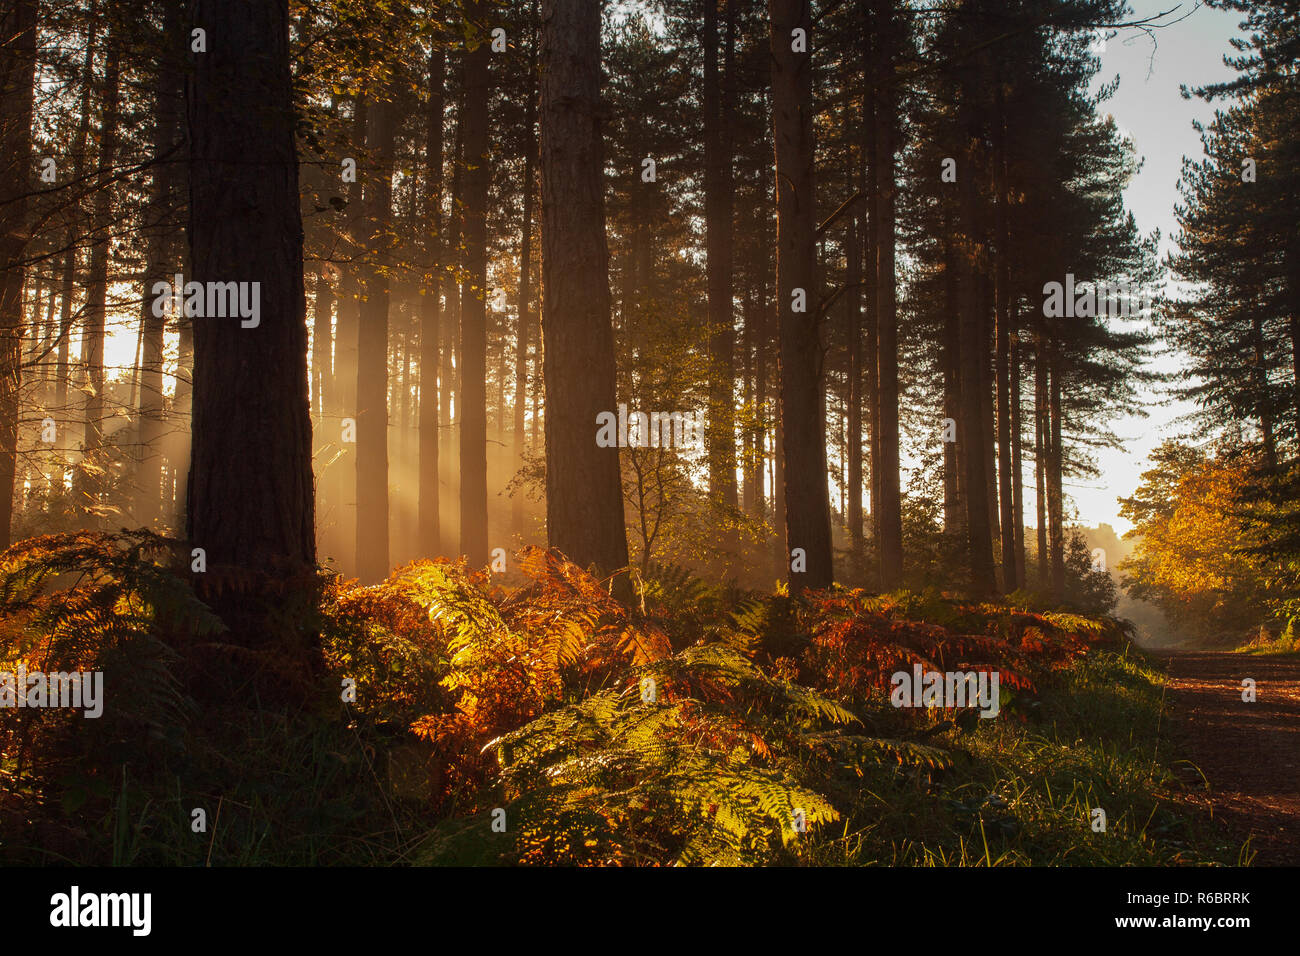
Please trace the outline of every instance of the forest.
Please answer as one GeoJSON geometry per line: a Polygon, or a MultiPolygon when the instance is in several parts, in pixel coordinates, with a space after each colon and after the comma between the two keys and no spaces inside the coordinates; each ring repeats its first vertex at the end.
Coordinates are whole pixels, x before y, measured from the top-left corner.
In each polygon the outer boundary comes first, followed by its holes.
{"type": "Polygon", "coordinates": [[[1300,652],[1300,9],[1287,0],[1151,4],[1088,0],[0,0],[0,786],[0,863],[114,865],[787,865],[1002,866],[1235,865],[1284,859],[1248,826],[1221,831],[1200,802],[1215,773],[1189,774],[1164,744],[1170,662],[1121,608],[1138,607],[1178,649],[1213,649],[1217,662],[1284,661],[1300,652]],[[1181,166],[1172,235],[1141,228],[1131,204],[1147,141],[1110,112],[1127,81],[1102,70],[1107,43],[1159,43],[1211,13],[1239,22],[1222,81],[1186,80],[1181,95],[1213,112],[1181,166]],[[1135,420],[1170,420],[1169,402],[1184,409],[1113,510],[1125,544],[1100,547],[1073,491],[1102,477],[1135,420]]]}

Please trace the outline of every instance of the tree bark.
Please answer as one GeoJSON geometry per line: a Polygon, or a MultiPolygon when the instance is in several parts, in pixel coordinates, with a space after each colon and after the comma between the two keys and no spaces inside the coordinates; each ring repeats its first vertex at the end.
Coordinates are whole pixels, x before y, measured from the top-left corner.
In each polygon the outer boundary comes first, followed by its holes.
{"type": "Polygon", "coordinates": [[[441,205],[444,176],[444,132],[446,56],[442,43],[434,42],[429,63],[429,97],[426,121],[425,161],[427,173],[424,201],[424,218],[430,240],[430,280],[423,299],[420,344],[419,469],[418,546],[422,555],[431,556],[441,554],[440,493],[440,416],[441,305],[443,262],[446,247],[441,205]]]}
{"type": "Polygon", "coordinates": [[[392,186],[392,162],[395,118],[392,105],[380,100],[368,104],[365,171],[361,205],[362,234],[367,236],[362,254],[366,258],[358,271],[359,305],[356,344],[356,551],[357,573],[364,583],[373,583],[384,578],[390,569],[388,407],[389,320],[390,284],[384,269],[391,212],[392,186]]]}
{"type": "Polygon", "coordinates": [[[785,487],[787,574],[792,590],[830,587],[833,573],[823,397],[821,387],[820,311],[816,298],[816,275],[813,102],[811,53],[792,50],[793,30],[802,30],[811,43],[812,22],[808,5],[800,0],[769,0],[777,209],[777,305],[780,335],[782,447],[785,487]],[[794,310],[800,292],[805,303],[803,312],[794,310]],[[807,569],[794,571],[800,552],[807,569]]]}
{"type": "Polygon", "coordinates": [[[147,245],[142,322],[140,385],[141,461],[137,481],[139,503],[136,518],[149,527],[163,517],[162,486],[162,438],[165,426],[163,373],[166,312],[156,316],[151,291],[155,281],[168,281],[168,266],[174,258],[173,223],[174,207],[179,188],[180,157],[175,150],[179,138],[184,90],[180,61],[185,40],[180,7],[168,6],[165,14],[162,51],[155,82],[154,162],[150,200],[146,215],[147,245]]]}
{"type": "Polygon", "coordinates": [[[873,504],[879,551],[879,571],[882,590],[891,591],[901,585],[903,556],[901,512],[898,353],[895,255],[896,201],[895,167],[897,96],[893,73],[895,45],[892,1],[877,4],[877,54],[874,59],[874,125],[875,251],[877,350],[878,461],[872,464],[878,472],[879,502],[873,504]]]}
{"type": "Polygon", "coordinates": [[[1040,330],[1035,337],[1035,447],[1037,581],[1038,589],[1045,591],[1049,586],[1046,481],[1046,460],[1049,452],[1048,425],[1048,394],[1047,383],[1048,369],[1044,336],[1040,330]]]}
{"type": "MultiPolygon", "coordinates": [[[[193,428],[186,527],[191,543],[205,550],[209,574],[218,566],[235,566],[273,577],[310,570],[315,562],[314,517],[301,214],[289,54],[287,0],[195,0],[195,20],[207,29],[207,52],[195,58],[186,100],[191,149],[189,233],[193,282],[256,282],[260,314],[256,327],[245,327],[242,319],[203,317],[194,318],[193,428]]],[[[216,590],[216,605],[243,640],[266,639],[248,620],[247,595],[216,590]]]]}
{"type": "MultiPolygon", "coordinates": [[[[62,263],[60,318],[60,334],[56,366],[55,407],[60,413],[67,414],[70,373],[70,349],[71,329],[74,319],[72,305],[78,262],[77,239],[82,211],[81,202],[72,202],[69,209],[70,218],[64,234],[65,251],[62,263]]],[[[87,16],[87,35],[82,72],[82,88],[78,111],[79,118],[72,151],[73,159],[73,182],[80,182],[84,172],[94,81],[94,60],[98,22],[98,3],[92,0],[87,16]]]]}
{"type": "Polygon", "coordinates": [[[757,410],[756,365],[754,358],[754,332],[755,316],[752,289],[748,272],[744,270],[741,291],[742,305],[740,352],[741,360],[742,407],[746,409],[747,420],[741,434],[742,462],[741,474],[742,484],[739,496],[740,506],[744,514],[753,516],[759,513],[758,504],[761,486],[759,474],[759,453],[757,443],[757,431],[754,424],[760,414],[757,410]]]}
{"type": "MultiPolygon", "coordinates": [[[[520,237],[520,268],[517,312],[518,320],[513,417],[513,446],[516,468],[522,467],[524,452],[527,446],[525,426],[528,395],[529,354],[533,322],[531,310],[532,290],[532,232],[533,228],[537,146],[536,125],[538,40],[537,29],[539,10],[538,0],[532,0],[529,20],[531,33],[529,50],[527,99],[525,113],[523,205],[523,220],[520,237]]],[[[511,524],[515,535],[524,533],[524,491],[517,488],[512,498],[511,524]]]]}
{"type": "Polygon", "coordinates": [[[851,547],[855,554],[860,556],[864,543],[863,504],[863,478],[862,415],[863,399],[862,326],[860,285],[862,281],[861,244],[859,240],[859,216],[852,215],[849,222],[846,249],[848,266],[846,274],[848,357],[847,436],[846,454],[848,462],[847,485],[847,519],[851,547]]]}
{"type": "MultiPolygon", "coordinates": [[[[875,165],[877,161],[877,124],[875,116],[878,106],[874,93],[874,75],[870,68],[864,66],[862,97],[864,115],[862,121],[863,151],[860,175],[864,187],[866,215],[862,237],[862,272],[869,279],[868,291],[864,298],[864,334],[862,364],[865,370],[864,392],[865,404],[864,414],[867,436],[868,461],[864,482],[869,489],[869,508],[866,518],[875,552],[873,557],[872,582],[878,588],[880,584],[879,569],[880,543],[878,517],[881,498],[880,405],[878,356],[879,350],[879,331],[877,317],[876,279],[878,204],[878,191],[875,187],[875,165]]],[[[867,64],[873,63],[876,55],[876,37],[869,32],[863,44],[864,59],[867,64]]],[[[864,19],[864,30],[869,31],[869,19],[864,19]]]]}
{"type": "Polygon", "coordinates": [[[1021,384],[1022,350],[1020,333],[1014,310],[1017,299],[1013,296],[1013,308],[1010,335],[1010,374],[1009,393],[1013,520],[1012,519],[1016,587],[1023,588],[1027,585],[1026,569],[1022,447],[1023,435],[1021,400],[1021,384]]]}
{"type": "MultiPolygon", "coordinates": [[[[735,438],[734,365],[735,338],[733,309],[734,287],[733,221],[734,193],[730,100],[723,92],[719,77],[717,12],[718,0],[705,0],[703,30],[703,85],[706,251],[710,371],[708,430],[708,459],[709,487],[715,506],[722,508],[725,531],[721,544],[731,561],[739,545],[732,518],[737,505],[735,438]]],[[[728,20],[734,22],[735,3],[728,3],[728,20]]],[[[730,62],[730,41],[725,58],[730,62]]],[[[729,24],[729,41],[734,32],[729,24]]]]}
{"type": "Polygon", "coordinates": [[[340,443],[341,457],[331,468],[331,484],[338,506],[334,531],[341,550],[346,547],[351,572],[356,574],[357,482],[357,445],[352,442],[344,442],[342,428],[345,419],[351,419],[355,427],[357,415],[358,356],[359,334],[362,312],[362,280],[365,267],[365,241],[368,231],[365,221],[364,191],[367,147],[366,140],[370,109],[366,97],[359,95],[353,98],[353,110],[348,138],[350,157],[356,161],[361,180],[345,187],[350,195],[346,228],[348,261],[339,284],[338,315],[334,339],[335,402],[339,418],[333,438],[340,443]]]}
{"type": "MultiPolygon", "coordinates": [[[[861,573],[865,545],[863,511],[863,415],[862,300],[863,266],[862,234],[870,225],[856,206],[848,216],[845,244],[846,266],[845,278],[847,357],[846,433],[847,495],[846,520],[855,573],[861,573]]],[[[862,175],[863,143],[846,144],[847,180],[852,189],[862,191],[864,184],[862,175]]],[[[853,79],[852,58],[845,57],[844,87],[848,89],[853,79]]],[[[847,101],[844,112],[845,122],[849,122],[850,107],[847,101]]],[[[865,123],[858,123],[858,128],[863,130],[865,123]]]]}
{"type": "Polygon", "coordinates": [[[1052,599],[1059,604],[1065,598],[1063,483],[1062,417],[1061,404],[1061,367],[1058,349],[1054,342],[1049,345],[1050,362],[1049,375],[1049,443],[1046,476],[1047,485],[1051,587],[1052,599]]]}
{"type": "MultiPolygon", "coordinates": [[[[464,217],[465,159],[464,138],[466,121],[462,61],[456,110],[456,127],[452,165],[449,216],[445,229],[449,239],[449,261],[453,264],[455,277],[446,286],[445,304],[448,315],[444,325],[446,336],[442,357],[442,415],[446,444],[441,457],[449,460],[459,452],[459,434],[463,419],[463,398],[459,372],[463,359],[463,345],[461,341],[462,287],[458,278],[464,270],[464,217]]],[[[457,472],[454,489],[457,496],[456,519],[456,541],[459,542],[460,513],[459,500],[461,479],[457,472]]],[[[450,529],[444,531],[446,539],[451,539],[450,529]]]]}
{"type": "Polygon", "coordinates": [[[765,519],[769,513],[766,483],[767,473],[768,423],[771,419],[768,410],[768,343],[771,337],[766,334],[768,322],[766,318],[770,311],[764,298],[758,298],[750,303],[750,312],[746,319],[747,328],[752,325],[754,380],[754,403],[756,422],[752,433],[754,494],[750,512],[753,517],[760,520],[765,519]]]}
{"type": "Polygon", "coordinates": [[[24,255],[30,231],[27,196],[34,185],[32,129],[36,71],[37,0],[13,0],[0,11],[0,214],[0,310],[0,546],[10,546],[15,480],[23,324],[24,255]]]}
{"type": "Polygon", "coordinates": [[[476,47],[465,55],[464,144],[465,149],[463,236],[465,271],[461,287],[461,353],[459,365],[460,395],[460,550],[474,567],[488,564],[486,356],[487,343],[486,312],[486,210],[489,181],[489,148],[488,105],[490,48],[482,23],[486,5],[477,0],[470,5],[468,16],[478,34],[476,47]]]}
{"type": "Polygon", "coordinates": [[[546,410],[547,519],[549,543],[580,565],[611,573],[626,567],[628,560],[618,449],[597,447],[595,435],[597,413],[615,411],[615,357],[610,311],[600,116],[600,5],[584,0],[543,0],[541,133],[544,375],[546,410]]]}
{"type": "MultiPolygon", "coordinates": [[[[1269,389],[1267,379],[1266,352],[1260,311],[1253,311],[1251,317],[1251,341],[1254,358],[1252,376],[1257,394],[1262,398],[1268,394],[1269,389]]],[[[1273,417],[1267,402],[1256,400],[1261,409],[1259,413],[1266,467],[1271,475],[1276,473],[1278,463],[1274,430],[1273,417]]]]}
{"type": "MultiPolygon", "coordinates": [[[[105,373],[104,368],[109,261],[112,203],[114,189],[111,181],[117,157],[122,42],[110,25],[106,30],[106,64],[101,96],[102,118],[100,128],[97,184],[92,205],[91,224],[96,233],[90,251],[85,330],[82,358],[87,378],[87,395],[84,410],[83,466],[78,470],[79,507],[93,515],[103,489],[103,464],[99,461],[103,438],[105,373]]],[[[96,516],[89,519],[92,525],[99,525],[100,519],[96,516]]]]}
{"type": "Polygon", "coordinates": [[[947,535],[963,534],[965,526],[962,472],[964,461],[960,439],[962,427],[962,411],[960,385],[960,301],[958,292],[957,259],[951,237],[953,224],[951,215],[945,213],[943,220],[943,273],[944,328],[943,332],[942,355],[945,418],[953,422],[952,441],[944,441],[944,528],[947,535]]]}
{"type": "Polygon", "coordinates": [[[1292,411],[1297,440],[1300,441],[1300,242],[1293,241],[1286,250],[1284,257],[1286,298],[1288,310],[1288,330],[1291,348],[1293,382],[1292,387],[1292,411]]]}
{"type": "Polygon", "coordinates": [[[357,344],[356,438],[357,572],[362,583],[374,583],[385,578],[390,572],[388,394],[390,280],[386,268],[391,239],[393,154],[396,119],[394,105],[381,98],[369,104],[366,167],[362,201],[362,223],[367,232],[366,261],[360,272],[361,302],[357,344]]]}
{"type": "Polygon", "coordinates": [[[984,329],[981,288],[980,248],[977,239],[981,234],[976,178],[980,135],[976,107],[971,100],[976,94],[976,70],[967,68],[959,107],[960,125],[967,144],[958,178],[960,198],[961,262],[959,338],[959,358],[962,425],[959,435],[964,463],[966,519],[972,594],[983,597],[997,592],[989,515],[990,477],[987,472],[987,454],[983,416],[985,375],[981,367],[986,348],[982,340],[984,329]]]}
{"type": "Polygon", "coordinates": [[[311,375],[311,390],[312,410],[318,421],[322,421],[328,412],[327,394],[333,390],[332,342],[333,334],[333,310],[334,300],[333,291],[326,269],[322,266],[315,271],[314,280],[311,375]]]}
{"type": "Polygon", "coordinates": [[[993,279],[994,266],[989,230],[982,233],[977,240],[981,252],[978,285],[980,294],[979,371],[980,420],[983,431],[983,446],[985,457],[984,471],[987,477],[987,491],[986,504],[996,572],[1000,547],[999,477],[997,463],[997,442],[994,345],[996,336],[994,308],[995,294],[993,279]]]}
{"type": "Polygon", "coordinates": [[[1000,78],[996,85],[997,150],[993,160],[994,166],[997,240],[996,245],[995,298],[995,376],[1000,524],[1001,556],[1004,590],[1010,592],[1020,587],[1015,556],[1014,514],[1012,483],[1012,427],[1010,403],[1010,343],[1013,336],[1010,279],[1010,227],[1008,171],[1008,159],[1006,153],[1006,122],[1004,98],[1000,78]]]}

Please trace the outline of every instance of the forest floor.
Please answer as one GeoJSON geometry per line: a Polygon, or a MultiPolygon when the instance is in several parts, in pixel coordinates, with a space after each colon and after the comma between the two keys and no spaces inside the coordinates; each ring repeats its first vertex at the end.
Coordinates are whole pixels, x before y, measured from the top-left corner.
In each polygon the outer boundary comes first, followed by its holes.
{"type": "Polygon", "coordinates": [[[1168,675],[1167,735],[1181,756],[1191,761],[1200,772],[1184,765],[1182,774],[1192,788],[1189,799],[1207,810],[1226,835],[1243,844],[1249,837],[1255,865],[1300,865],[1300,656],[1257,656],[1211,651],[1175,651],[1159,653],[1168,675]],[[1250,704],[1242,700],[1242,680],[1252,677],[1256,684],[1256,700],[1250,704]]]}

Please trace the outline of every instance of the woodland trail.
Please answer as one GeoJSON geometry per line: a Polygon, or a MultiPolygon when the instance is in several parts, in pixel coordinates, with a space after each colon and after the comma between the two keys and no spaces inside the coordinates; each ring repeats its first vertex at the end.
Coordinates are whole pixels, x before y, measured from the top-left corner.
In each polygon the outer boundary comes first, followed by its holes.
{"type": "Polygon", "coordinates": [[[1239,846],[1250,836],[1255,865],[1300,865],[1300,656],[1252,656],[1211,650],[1160,653],[1169,678],[1163,737],[1174,745],[1178,753],[1198,766],[1211,786],[1207,794],[1203,787],[1192,791],[1191,801],[1210,810],[1216,825],[1239,846]],[[1249,703],[1242,701],[1242,681],[1247,678],[1255,679],[1257,700],[1249,703]]]}

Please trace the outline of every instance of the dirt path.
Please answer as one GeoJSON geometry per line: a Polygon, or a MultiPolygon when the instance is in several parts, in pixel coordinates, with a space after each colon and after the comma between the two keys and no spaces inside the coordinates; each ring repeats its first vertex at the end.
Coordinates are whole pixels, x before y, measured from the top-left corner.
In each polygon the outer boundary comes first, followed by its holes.
{"type": "Polygon", "coordinates": [[[1257,853],[1255,865],[1300,865],[1300,658],[1253,656],[1223,652],[1165,652],[1169,679],[1169,695],[1166,706],[1166,736],[1182,754],[1198,766],[1210,783],[1211,792],[1198,791],[1192,799],[1209,807],[1215,820],[1238,845],[1253,834],[1251,846],[1257,853]],[[1242,701],[1242,682],[1246,677],[1256,681],[1256,702],[1242,701]]]}

